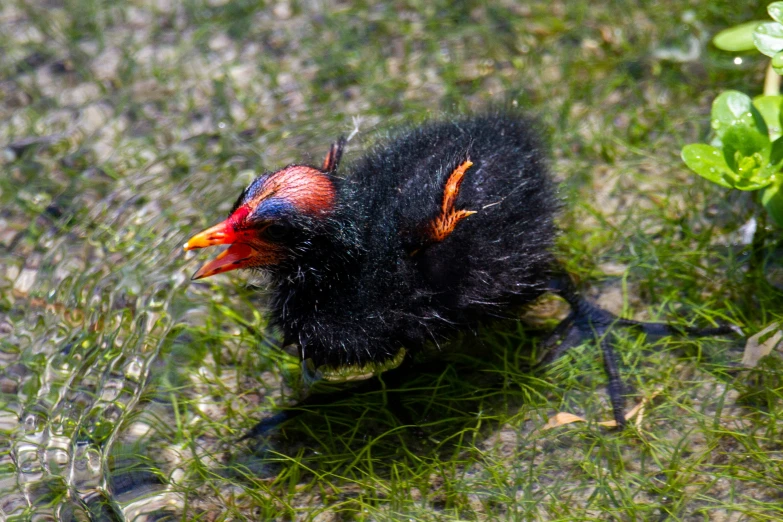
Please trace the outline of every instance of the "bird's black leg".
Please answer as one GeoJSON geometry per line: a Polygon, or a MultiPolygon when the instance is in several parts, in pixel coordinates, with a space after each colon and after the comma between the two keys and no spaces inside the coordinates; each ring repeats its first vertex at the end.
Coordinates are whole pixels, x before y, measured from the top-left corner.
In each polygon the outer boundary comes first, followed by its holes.
{"type": "Polygon", "coordinates": [[[551,282],[550,291],[564,298],[571,306],[575,324],[582,329],[589,328],[616,326],[632,328],[652,336],[663,336],[672,335],[696,337],[705,337],[736,334],[742,334],[736,328],[728,325],[712,328],[703,328],[683,327],[666,323],[654,322],[643,322],[619,318],[587,301],[578,294],[571,281],[567,275],[557,277],[551,282]]]}
{"type": "Polygon", "coordinates": [[[550,363],[562,356],[571,348],[588,339],[595,339],[601,348],[605,370],[608,379],[607,388],[617,426],[622,429],[625,425],[625,399],[623,391],[623,386],[618,367],[618,359],[608,332],[611,321],[607,322],[608,316],[613,317],[608,313],[582,300],[575,308],[568,317],[561,322],[552,334],[546,344],[549,345],[549,350],[539,364],[541,365],[550,363]]]}
{"type": "Polygon", "coordinates": [[[607,390],[612,406],[613,414],[616,424],[619,429],[623,429],[626,423],[625,414],[625,396],[623,392],[623,384],[619,373],[617,356],[608,337],[603,336],[599,341],[603,357],[605,371],[608,379],[607,384],[607,390]]]}
{"type": "Polygon", "coordinates": [[[725,335],[737,333],[735,329],[729,326],[702,329],[687,327],[680,327],[664,323],[651,322],[647,323],[619,318],[587,301],[577,293],[570,279],[566,274],[553,279],[550,290],[564,298],[573,309],[568,317],[559,324],[546,344],[551,348],[539,364],[547,364],[557,359],[571,348],[588,339],[596,339],[602,351],[605,371],[608,378],[607,388],[611,403],[615,420],[619,428],[624,427],[626,422],[624,412],[625,398],[623,392],[623,387],[618,368],[618,359],[614,350],[613,341],[609,338],[611,328],[616,326],[632,328],[654,336],[673,335],[699,337],[725,335]]]}

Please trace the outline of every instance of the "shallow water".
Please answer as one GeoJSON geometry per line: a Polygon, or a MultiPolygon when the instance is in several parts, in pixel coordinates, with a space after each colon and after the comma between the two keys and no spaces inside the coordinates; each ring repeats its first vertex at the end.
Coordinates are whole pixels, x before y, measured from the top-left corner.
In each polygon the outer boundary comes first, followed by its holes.
{"type": "MultiPolygon", "coordinates": [[[[34,513],[51,519],[76,520],[101,512],[113,520],[120,511],[129,519],[140,499],[153,511],[177,500],[167,493],[165,481],[150,469],[136,470],[149,454],[139,442],[155,438],[155,426],[171,416],[170,405],[143,395],[156,387],[154,369],[161,366],[160,350],[192,311],[187,290],[190,281],[182,270],[181,233],[171,225],[170,215],[193,212],[183,195],[184,184],[164,187],[161,174],[151,171],[135,180],[114,180],[96,171],[76,175],[59,184],[38,182],[33,198],[66,191],[55,197],[27,230],[7,216],[7,226],[20,228],[12,235],[5,280],[10,281],[13,303],[5,316],[1,360],[3,397],[2,426],[11,439],[3,445],[0,512],[5,516],[34,513]]],[[[32,176],[18,180],[26,189],[37,184],[32,176]]]]}
{"type": "MultiPolygon", "coordinates": [[[[189,276],[200,263],[181,249],[187,233],[207,225],[203,214],[216,215],[194,205],[195,194],[206,194],[219,176],[197,173],[174,180],[164,162],[154,163],[132,177],[115,179],[97,169],[67,169],[45,146],[13,161],[9,170],[14,181],[24,188],[18,196],[37,203],[36,208],[13,207],[3,212],[6,253],[2,260],[4,308],[0,325],[3,335],[0,345],[0,431],[0,519],[71,520],[145,520],[145,512],[157,520],[166,513],[182,513],[188,498],[179,490],[192,487],[193,455],[207,460],[227,445],[215,436],[225,429],[228,443],[242,432],[229,430],[238,420],[227,413],[225,401],[260,402],[266,393],[260,374],[279,395],[280,380],[264,369],[276,368],[285,354],[262,345],[264,320],[242,291],[230,291],[231,307],[221,305],[225,294],[211,282],[191,282],[189,276]],[[193,428],[201,433],[194,439],[200,448],[185,448],[183,431],[193,428]],[[218,421],[218,429],[205,429],[200,423],[218,421]],[[252,384],[239,382],[248,375],[254,375],[252,384]]],[[[226,206],[224,195],[218,190],[210,196],[215,203],[199,202],[208,208],[226,206]]]]}

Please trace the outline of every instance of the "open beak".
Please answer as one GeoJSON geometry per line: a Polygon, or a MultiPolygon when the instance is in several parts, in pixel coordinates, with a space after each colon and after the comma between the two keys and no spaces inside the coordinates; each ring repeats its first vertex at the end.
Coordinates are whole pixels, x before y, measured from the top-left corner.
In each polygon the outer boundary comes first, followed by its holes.
{"type": "Polygon", "coordinates": [[[230,245],[228,249],[221,253],[217,257],[200,268],[191,278],[195,280],[230,271],[251,266],[256,266],[263,256],[250,244],[243,242],[243,234],[235,232],[228,222],[224,221],[197,234],[188,240],[184,247],[186,251],[218,245],[230,245]]]}

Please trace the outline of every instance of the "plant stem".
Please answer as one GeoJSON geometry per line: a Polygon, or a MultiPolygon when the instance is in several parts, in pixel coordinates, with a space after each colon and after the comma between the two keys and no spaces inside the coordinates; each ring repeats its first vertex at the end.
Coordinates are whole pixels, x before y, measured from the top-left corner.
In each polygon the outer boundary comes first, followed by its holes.
{"type": "Polygon", "coordinates": [[[781,76],[776,73],[772,67],[771,61],[767,68],[765,77],[763,94],[767,96],[775,96],[780,94],[781,82],[781,76]]]}
{"type": "Polygon", "coordinates": [[[756,221],[756,229],[754,233],[751,248],[752,248],[749,269],[749,273],[753,275],[759,274],[763,278],[764,251],[764,247],[766,242],[767,232],[767,212],[761,204],[760,197],[760,190],[753,193],[754,206],[756,209],[755,215],[756,221]]]}

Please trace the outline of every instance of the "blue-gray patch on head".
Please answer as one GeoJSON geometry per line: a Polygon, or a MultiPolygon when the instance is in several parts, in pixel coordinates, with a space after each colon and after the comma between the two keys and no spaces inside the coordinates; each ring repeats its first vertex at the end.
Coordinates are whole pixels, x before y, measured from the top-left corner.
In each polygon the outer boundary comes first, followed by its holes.
{"type": "Polygon", "coordinates": [[[296,211],[295,207],[286,199],[278,197],[271,197],[260,202],[258,206],[251,212],[249,219],[256,221],[270,220],[279,218],[296,211]]]}
{"type": "Polygon", "coordinates": [[[264,174],[255,179],[243,190],[229,212],[229,216],[233,214],[238,208],[249,200],[253,199],[257,193],[261,190],[264,184],[270,176],[270,174],[264,174]]]}

